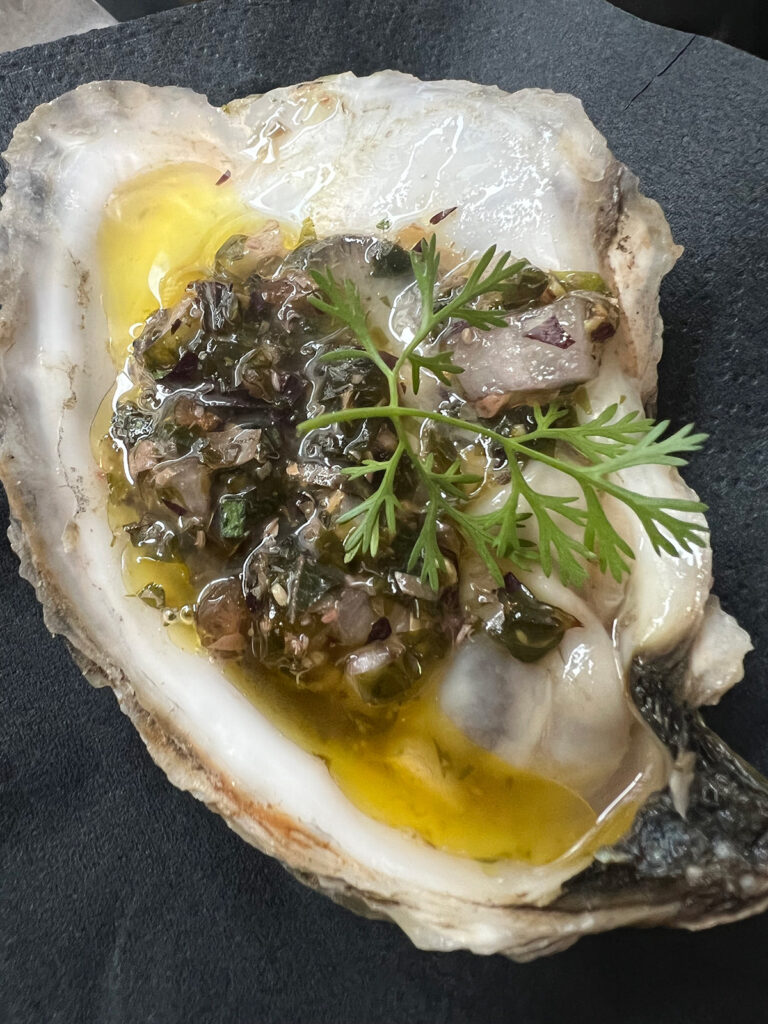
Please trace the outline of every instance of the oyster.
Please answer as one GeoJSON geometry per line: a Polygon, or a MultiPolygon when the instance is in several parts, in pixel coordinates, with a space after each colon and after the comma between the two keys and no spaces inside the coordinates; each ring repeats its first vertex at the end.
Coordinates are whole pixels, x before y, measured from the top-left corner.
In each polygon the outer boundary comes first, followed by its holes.
{"type": "MultiPolygon", "coordinates": [[[[501,952],[520,960],[565,948],[583,934],[621,925],[662,923],[699,927],[742,916],[768,905],[768,786],[703,725],[696,711],[740,679],[749,639],[711,596],[710,550],[704,545],[676,556],[656,552],[638,524],[617,507],[610,514],[636,555],[632,574],[620,584],[594,570],[580,590],[532,568],[524,583],[566,623],[555,649],[533,665],[512,662],[481,632],[460,646],[441,684],[440,709],[482,759],[506,765],[532,796],[533,816],[512,855],[437,841],[351,793],[349,781],[230,681],[217,662],[170,640],[156,610],[124,592],[120,546],[106,517],[107,487],[92,450],[93,424],[140,323],[161,306],[133,348],[141,355],[182,321],[185,283],[206,276],[223,241],[236,234],[252,240],[240,257],[293,275],[298,289],[318,252],[305,242],[308,224],[322,241],[342,235],[349,254],[366,238],[414,244],[430,229],[458,266],[494,243],[522,254],[536,266],[602,275],[619,301],[619,329],[595,351],[582,329],[597,298],[588,288],[553,299],[563,322],[572,317],[567,380],[534,375],[529,339],[550,329],[541,317],[514,313],[498,335],[461,336],[455,347],[481,415],[492,415],[522,394],[581,384],[583,402],[595,415],[622,397],[628,412],[652,403],[662,338],[657,301],[660,280],[679,254],[659,207],[641,194],[574,98],[531,89],[512,95],[462,82],[423,83],[387,71],[365,79],[344,75],[237,101],[219,111],[188,90],[93,82],[39,109],[14,134],[0,225],[2,472],[12,511],[10,535],[24,574],[36,586],[50,629],[67,637],[79,666],[94,685],[109,684],[168,777],[221,813],[235,830],[311,884],[356,910],[393,919],[423,948],[501,952]],[[549,830],[560,840],[532,855],[524,844],[547,839],[549,830]],[[558,819],[566,805],[575,823],[572,836],[558,819]]],[[[649,496],[692,497],[673,466],[638,466],[622,472],[622,482],[649,496]]],[[[261,440],[251,428],[227,433],[226,418],[209,422],[218,455],[234,444],[233,464],[254,458],[261,440]]],[[[136,444],[129,473],[151,472],[161,487],[201,489],[136,444]]],[[[400,291],[380,326],[401,343],[414,317],[400,291]]],[[[364,675],[382,654],[376,637],[351,660],[349,674],[364,675]]],[[[530,485],[557,494],[552,470],[538,462],[525,468],[530,485]]],[[[459,583],[470,601],[476,575],[466,558],[459,583]]],[[[214,634],[232,654],[238,626],[214,634]]],[[[418,601],[418,581],[402,578],[397,586],[418,601]]]]}

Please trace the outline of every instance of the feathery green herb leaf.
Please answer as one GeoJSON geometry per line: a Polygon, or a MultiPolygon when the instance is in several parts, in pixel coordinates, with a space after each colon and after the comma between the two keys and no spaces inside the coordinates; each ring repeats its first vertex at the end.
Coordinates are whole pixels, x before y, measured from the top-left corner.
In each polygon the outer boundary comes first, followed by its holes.
{"type": "Polygon", "coordinates": [[[604,507],[605,498],[621,502],[638,518],[655,551],[676,555],[704,542],[705,524],[689,516],[706,511],[704,503],[687,499],[659,498],[628,490],[617,477],[622,471],[644,465],[684,466],[687,454],[699,450],[706,436],[687,426],[665,437],[669,422],[656,423],[634,410],[620,417],[618,404],[609,406],[591,420],[573,425],[560,425],[569,410],[559,403],[534,407],[534,428],[527,434],[510,437],[480,423],[401,405],[400,373],[409,363],[414,394],[418,392],[422,370],[430,371],[441,383],[449,384],[449,376],[460,373],[447,352],[424,356],[416,350],[447,320],[456,319],[483,330],[505,324],[503,312],[476,308],[473,304],[483,295],[496,291],[529,264],[524,260],[510,262],[509,252],[495,260],[495,246],[481,256],[465,283],[449,300],[434,308],[440,261],[434,234],[409,255],[422,303],[420,328],[390,369],[373,342],[358,291],[350,281],[338,283],[331,273],[312,273],[320,293],[310,299],[317,309],[349,326],[362,348],[340,348],[323,355],[324,361],[370,358],[386,376],[389,389],[389,405],[366,408],[351,408],[318,416],[298,426],[301,433],[332,424],[368,418],[388,418],[397,434],[398,444],[389,460],[369,460],[343,471],[349,478],[379,477],[374,493],[338,518],[339,523],[355,523],[344,539],[347,562],[360,554],[377,555],[383,526],[394,535],[401,503],[395,492],[396,471],[405,456],[418,475],[426,494],[422,523],[409,558],[409,572],[420,566],[420,578],[437,591],[446,560],[440,546],[442,528],[451,524],[483,560],[493,578],[502,585],[501,560],[526,568],[537,562],[548,576],[555,568],[566,585],[582,585],[590,561],[619,581],[630,569],[633,550],[612,524],[604,507]],[[459,459],[442,472],[435,471],[433,455],[422,458],[405,426],[410,419],[430,421],[492,441],[504,451],[511,478],[505,503],[490,513],[473,513],[467,502],[483,478],[463,472],[459,459]],[[563,496],[537,492],[528,482],[520,466],[526,460],[539,461],[572,479],[575,493],[563,496]]]}
{"type": "Polygon", "coordinates": [[[412,384],[415,395],[419,390],[421,369],[429,369],[441,383],[450,386],[448,375],[457,375],[463,373],[463,368],[457,366],[452,362],[451,353],[443,352],[430,356],[422,356],[412,352],[409,357],[412,370],[412,384]]]}

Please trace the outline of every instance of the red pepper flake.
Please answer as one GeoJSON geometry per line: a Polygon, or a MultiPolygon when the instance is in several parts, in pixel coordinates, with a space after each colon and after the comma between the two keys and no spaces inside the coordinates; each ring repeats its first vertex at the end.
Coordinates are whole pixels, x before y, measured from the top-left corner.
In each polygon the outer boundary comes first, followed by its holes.
{"type": "Polygon", "coordinates": [[[527,332],[524,336],[562,349],[566,349],[575,344],[575,339],[568,334],[554,315],[553,315],[527,332]]]}
{"type": "Polygon", "coordinates": [[[429,223],[435,225],[439,223],[447,217],[458,208],[455,206],[443,210],[437,213],[430,218],[429,223]]]}
{"type": "Polygon", "coordinates": [[[228,169],[222,174],[215,184],[218,186],[225,184],[231,177],[231,170],[228,169]]]}
{"type": "Polygon", "coordinates": [[[179,328],[180,328],[182,320],[177,318],[172,322],[170,333],[174,335],[179,328]]]}
{"type": "Polygon", "coordinates": [[[424,239],[421,239],[413,246],[411,251],[419,254],[422,253],[423,243],[424,239]]]}

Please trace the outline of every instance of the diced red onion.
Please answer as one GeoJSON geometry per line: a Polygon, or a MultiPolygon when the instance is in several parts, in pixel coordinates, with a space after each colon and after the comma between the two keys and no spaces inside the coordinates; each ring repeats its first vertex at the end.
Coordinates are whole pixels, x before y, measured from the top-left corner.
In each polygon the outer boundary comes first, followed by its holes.
{"type": "Polygon", "coordinates": [[[545,343],[562,349],[566,349],[575,344],[575,339],[568,334],[554,315],[548,318],[525,333],[525,337],[545,343]]]}

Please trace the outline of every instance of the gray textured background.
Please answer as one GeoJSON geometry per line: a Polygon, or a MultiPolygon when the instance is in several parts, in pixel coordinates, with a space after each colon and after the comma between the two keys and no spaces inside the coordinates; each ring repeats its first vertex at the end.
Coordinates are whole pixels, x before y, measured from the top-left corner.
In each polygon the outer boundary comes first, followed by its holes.
{"type": "MultiPolygon", "coordinates": [[[[501,960],[417,952],[393,926],[362,921],[294,883],[278,866],[246,846],[189,796],[172,790],[107,692],[90,690],[60,643],[48,637],[31,589],[16,578],[17,562],[4,541],[0,557],[0,1022],[52,1022],[399,1022],[652,1022],[753,1021],[763,1017],[768,916],[705,934],[626,932],[589,939],[556,958],[521,967],[501,960]]],[[[127,78],[192,86],[217,101],[348,68],[363,73],[390,66],[428,77],[465,77],[511,89],[539,85],[577,94],[617,155],[639,174],[645,191],[661,202],[686,253],[662,289],[667,343],[661,374],[661,411],[679,421],[693,419],[714,437],[685,474],[711,506],[717,592],[756,639],[745,682],[707,717],[740,752],[768,771],[768,584],[766,580],[768,443],[766,281],[766,68],[760,61],[720,44],[638,22],[598,0],[490,0],[359,4],[210,0],[164,15],[0,57],[0,150],[34,106],[92,78],[127,78]]]]}

